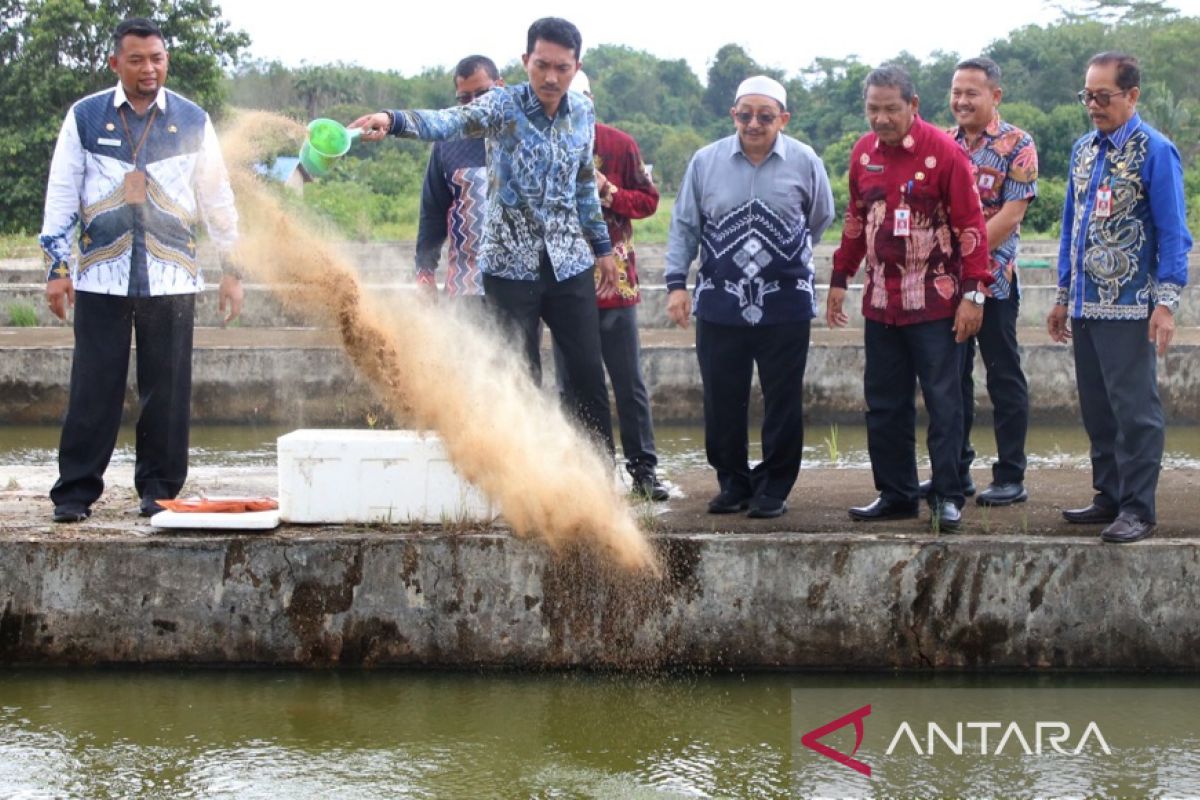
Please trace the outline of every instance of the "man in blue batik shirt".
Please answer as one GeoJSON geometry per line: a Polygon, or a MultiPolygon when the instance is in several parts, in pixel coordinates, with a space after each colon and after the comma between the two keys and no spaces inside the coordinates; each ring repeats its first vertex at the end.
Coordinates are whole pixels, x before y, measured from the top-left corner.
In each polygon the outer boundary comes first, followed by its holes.
{"type": "Polygon", "coordinates": [[[1073,148],[1060,242],[1058,296],[1047,321],[1050,336],[1059,343],[1072,339],[1081,413],[1091,444],[1095,496],[1090,506],[1062,511],[1067,522],[1086,524],[1108,523],[1101,539],[1116,543],[1134,542],[1152,534],[1156,522],[1155,495],[1164,447],[1164,418],[1157,389],[1155,352],[1165,355],[1175,329],[1174,314],[1187,279],[1187,256],[1193,242],[1186,228],[1186,213],[1180,157],[1175,145],[1140,119],[1135,109],[1140,95],[1140,71],[1136,57],[1108,51],[1089,60],[1084,89],[1078,94],[1097,130],[1078,139],[1073,148]]]}
{"type": "Polygon", "coordinates": [[[581,35],[573,23],[550,17],[536,20],[529,29],[523,62],[530,82],[496,88],[464,106],[438,111],[391,111],[362,116],[349,126],[363,129],[362,139],[376,142],[389,135],[433,141],[486,137],[488,179],[487,210],[478,259],[488,303],[503,321],[517,331],[535,380],[540,381],[540,319],[547,323],[564,355],[577,417],[613,451],[611,416],[601,354],[596,298],[616,291],[616,268],[596,186],[593,158],[595,117],[592,101],[568,88],[580,65],[581,35]]]}

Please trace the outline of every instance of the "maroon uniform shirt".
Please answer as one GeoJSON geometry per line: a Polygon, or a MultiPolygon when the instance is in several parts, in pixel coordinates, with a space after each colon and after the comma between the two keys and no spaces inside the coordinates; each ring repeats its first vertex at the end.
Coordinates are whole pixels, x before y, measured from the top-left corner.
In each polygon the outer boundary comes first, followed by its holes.
{"type": "Polygon", "coordinates": [[[850,196],[841,243],[834,255],[831,286],[844,288],[865,258],[868,270],[862,309],[864,318],[891,325],[906,325],[954,317],[962,293],[991,283],[986,226],[969,159],[952,138],[917,117],[900,146],[884,145],[873,132],[862,136],[853,149],[849,173],[850,196]],[[896,209],[909,209],[909,236],[896,235],[896,209]]]}
{"type": "Polygon", "coordinates": [[[639,284],[632,238],[632,220],[648,217],[655,213],[659,200],[659,194],[648,175],[635,140],[625,132],[597,122],[595,130],[594,163],[616,190],[600,192],[604,216],[612,244],[614,260],[618,270],[617,295],[597,300],[600,308],[626,307],[640,302],[639,284]]]}

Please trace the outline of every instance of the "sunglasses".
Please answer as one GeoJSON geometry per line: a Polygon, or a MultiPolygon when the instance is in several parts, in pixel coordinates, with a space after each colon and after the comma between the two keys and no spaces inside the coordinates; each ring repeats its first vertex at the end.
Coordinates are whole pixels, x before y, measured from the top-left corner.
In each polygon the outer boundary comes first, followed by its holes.
{"type": "Polygon", "coordinates": [[[482,96],[488,93],[492,87],[478,89],[472,93],[468,92],[459,93],[455,95],[457,102],[461,105],[465,105],[482,96]]]}
{"type": "Polygon", "coordinates": [[[1078,92],[1077,97],[1085,107],[1094,101],[1101,108],[1108,107],[1112,99],[1115,97],[1127,94],[1129,90],[1124,90],[1117,92],[1092,92],[1086,89],[1078,92]]]}
{"type": "Polygon", "coordinates": [[[756,117],[759,124],[763,126],[770,126],[778,119],[778,115],[767,112],[752,113],[744,111],[735,114],[735,119],[743,125],[749,125],[756,117]]]}

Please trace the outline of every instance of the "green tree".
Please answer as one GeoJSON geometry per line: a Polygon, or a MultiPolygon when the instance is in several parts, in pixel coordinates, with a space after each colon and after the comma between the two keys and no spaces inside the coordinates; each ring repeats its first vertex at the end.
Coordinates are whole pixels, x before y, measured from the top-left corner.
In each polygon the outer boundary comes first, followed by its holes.
{"type": "Polygon", "coordinates": [[[728,119],[728,112],[732,106],[738,85],[747,78],[759,74],[763,74],[782,81],[784,75],[778,70],[765,68],[753,59],[739,44],[727,44],[719,49],[707,73],[708,80],[703,99],[704,106],[712,119],[728,119]]]}
{"type": "Polygon", "coordinates": [[[0,98],[0,184],[5,188],[5,202],[0,207],[0,232],[38,229],[50,159],[65,112],[76,99],[114,84],[115,79],[106,65],[112,48],[111,32],[123,18],[143,15],[159,22],[171,57],[169,85],[216,114],[221,110],[222,68],[235,62],[241,50],[250,44],[247,34],[231,30],[212,0],[174,0],[168,3],[151,0],[0,0],[0,98]]]}
{"type": "Polygon", "coordinates": [[[658,149],[654,166],[654,178],[661,190],[668,192],[677,191],[688,164],[696,151],[709,142],[691,128],[679,129],[673,128],[664,137],[658,149]]]}
{"type": "Polygon", "coordinates": [[[356,83],[352,70],[341,64],[318,66],[306,65],[294,73],[291,83],[293,91],[297,94],[305,110],[308,120],[320,116],[320,109],[333,104],[352,101],[357,98],[356,83]]]}

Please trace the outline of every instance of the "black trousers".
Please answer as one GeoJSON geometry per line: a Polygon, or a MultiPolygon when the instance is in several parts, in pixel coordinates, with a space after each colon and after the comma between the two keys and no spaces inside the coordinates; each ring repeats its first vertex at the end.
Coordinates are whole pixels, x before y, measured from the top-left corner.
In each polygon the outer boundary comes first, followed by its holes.
{"type": "Polygon", "coordinates": [[[515,330],[535,382],[541,383],[540,320],[545,322],[562,351],[573,400],[572,410],[581,424],[601,440],[611,454],[614,450],[611,417],[602,358],[593,268],[560,282],[556,278],[547,255],[543,252],[537,281],[525,281],[483,276],[487,304],[503,324],[515,330]]]}
{"type": "Polygon", "coordinates": [[[961,393],[961,348],[954,339],[952,318],[904,326],[892,326],[869,320],[865,321],[865,347],[866,363],[864,385],[868,445],[876,489],[885,500],[914,505],[919,498],[915,446],[916,409],[914,392],[919,381],[929,419],[927,446],[932,464],[933,490],[929,496],[930,504],[949,499],[961,507],[965,501],[959,470],[959,458],[962,448],[963,412],[961,393]]]}
{"type": "MultiPolygon", "coordinates": [[[[637,305],[624,307],[598,309],[602,358],[612,385],[616,406],[620,441],[627,466],[631,473],[654,469],[658,464],[649,396],[641,371],[637,305]]],[[[573,406],[574,401],[562,350],[555,339],[553,349],[560,394],[573,406]]]]}
{"type": "Polygon", "coordinates": [[[745,497],[759,496],[786,500],[799,474],[803,451],[803,382],[810,337],[810,321],[749,327],[721,325],[696,319],[696,348],[703,384],[706,452],[709,464],[716,469],[720,490],[745,497]],[[762,439],[763,461],[753,469],[749,469],[748,414],[752,372],[756,363],[764,401],[762,439]]]}
{"type": "Polygon", "coordinates": [[[1164,417],[1157,388],[1155,344],[1148,341],[1148,321],[1105,321],[1074,319],[1072,323],[1072,337],[1077,386],[1083,421],[1090,440],[1095,504],[1133,515],[1144,521],[1156,522],[1155,496],[1164,448],[1164,417]]]}
{"type": "Polygon", "coordinates": [[[131,330],[135,337],[137,356],[137,379],[140,409],[136,427],[135,487],[140,497],[175,498],[187,478],[191,390],[191,369],[195,296],[191,294],[151,297],[130,297],[77,292],[74,313],[74,351],[67,413],[62,430],[59,453],[59,477],[49,495],[56,506],[90,507],[103,493],[104,477],[120,428],[129,365],[131,330]]]}
{"type": "Polygon", "coordinates": [[[1029,415],[1028,388],[1021,364],[1017,335],[1019,304],[1015,279],[1012,294],[1004,300],[988,298],[985,304],[983,322],[978,334],[963,344],[962,398],[964,414],[963,447],[960,465],[960,476],[965,486],[975,454],[970,439],[975,413],[973,369],[976,341],[986,370],[986,387],[993,410],[993,425],[998,457],[992,468],[994,483],[1023,483],[1027,463],[1025,449],[1029,415]]]}

